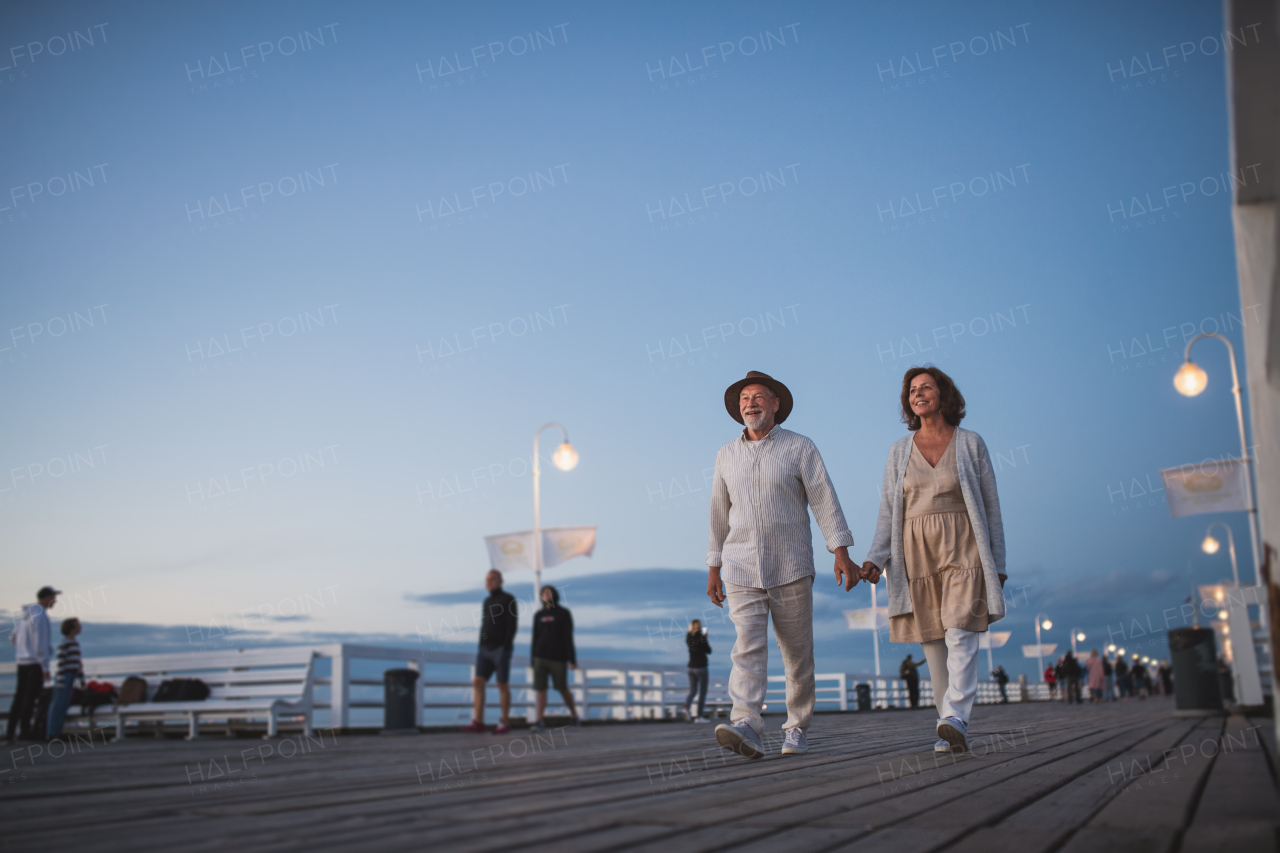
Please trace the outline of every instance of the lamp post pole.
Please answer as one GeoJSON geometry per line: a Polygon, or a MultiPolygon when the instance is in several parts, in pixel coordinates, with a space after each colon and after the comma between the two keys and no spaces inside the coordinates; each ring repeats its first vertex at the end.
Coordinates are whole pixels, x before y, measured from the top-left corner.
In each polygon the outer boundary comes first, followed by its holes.
{"type": "Polygon", "coordinates": [[[881,668],[879,642],[878,613],[877,598],[877,585],[873,583],[868,584],[871,590],[872,604],[873,636],[874,640],[875,674],[878,678],[881,674],[881,668]]]}
{"type": "MultiPolygon", "coordinates": [[[[1235,406],[1248,500],[1247,516],[1249,521],[1255,583],[1259,583],[1258,564],[1261,553],[1257,523],[1257,514],[1252,477],[1252,458],[1248,451],[1246,432],[1243,416],[1242,391],[1240,384],[1234,347],[1230,340],[1221,334],[1213,333],[1202,333],[1192,338],[1187,344],[1184,355],[1184,365],[1180,373],[1186,370],[1188,366],[1193,364],[1190,358],[1191,349],[1201,338],[1216,338],[1225,344],[1228,350],[1233,384],[1232,390],[1235,406]]],[[[1199,389],[1188,395],[1199,394],[1199,389]]],[[[1179,386],[1181,393],[1188,393],[1179,386]]],[[[1262,618],[1265,623],[1265,613],[1262,618]]]]}
{"type": "Polygon", "coordinates": [[[562,434],[564,444],[568,444],[567,432],[559,423],[549,422],[538,428],[533,439],[533,449],[532,466],[534,519],[533,536],[535,588],[534,610],[541,606],[541,586],[542,554],[540,530],[540,469],[538,444],[541,433],[552,426],[558,428],[562,434]]]}
{"type": "Polygon", "coordinates": [[[1043,646],[1041,642],[1041,632],[1042,618],[1051,625],[1047,614],[1037,613],[1035,620],[1037,647],[1038,670],[1041,683],[1045,683],[1045,668],[1043,662],[1043,646]]]}
{"type": "Polygon", "coordinates": [[[1235,546],[1232,531],[1229,525],[1222,522],[1214,522],[1207,528],[1206,535],[1206,543],[1210,539],[1209,535],[1214,528],[1219,526],[1226,530],[1228,538],[1228,546],[1235,586],[1238,588],[1240,584],[1235,546]]]}

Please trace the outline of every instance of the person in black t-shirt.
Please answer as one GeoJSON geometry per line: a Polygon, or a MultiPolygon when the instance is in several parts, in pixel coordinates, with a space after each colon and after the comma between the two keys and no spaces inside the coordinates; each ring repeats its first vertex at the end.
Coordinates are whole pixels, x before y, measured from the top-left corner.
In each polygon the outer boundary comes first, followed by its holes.
{"type": "Polygon", "coordinates": [[[702,627],[700,620],[693,619],[685,638],[689,652],[688,673],[690,688],[684,707],[686,718],[695,723],[706,723],[710,721],[704,715],[704,707],[709,681],[707,656],[712,650],[709,644],[706,629],[702,627]],[[697,713],[691,716],[691,706],[696,695],[697,701],[697,713]]]}
{"type": "Polygon", "coordinates": [[[569,687],[566,668],[576,669],[576,653],[573,640],[573,624],[570,611],[559,605],[559,593],[553,586],[543,586],[541,590],[542,608],[534,616],[531,654],[534,673],[534,689],[536,693],[536,721],[533,727],[537,732],[546,728],[543,723],[547,694],[547,682],[549,676],[560,693],[575,725],[579,724],[572,692],[569,687]]]}
{"type": "Polygon", "coordinates": [[[511,700],[509,681],[510,664],[518,625],[518,612],[516,599],[502,589],[502,573],[492,568],[487,574],[485,582],[489,595],[483,603],[480,639],[473,681],[473,717],[471,723],[462,730],[473,732],[485,732],[484,713],[488,678],[495,673],[500,700],[501,716],[493,734],[503,734],[509,731],[509,715],[511,700]]]}
{"type": "Polygon", "coordinates": [[[919,679],[918,668],[926,663],[913,661],[913,655],[909,654],[900,666],[899,674],[907,686],[909,704],[911,708],[918,708],[919,698],[919,679]]]}

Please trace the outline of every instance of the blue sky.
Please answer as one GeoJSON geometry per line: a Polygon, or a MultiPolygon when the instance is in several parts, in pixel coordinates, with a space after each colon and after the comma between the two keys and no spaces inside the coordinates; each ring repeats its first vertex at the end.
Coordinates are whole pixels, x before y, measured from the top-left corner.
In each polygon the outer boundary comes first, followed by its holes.
{"type": "MultiPolygon", "coordinates": [[[[0,88],[4,124],[0,383],[4,396],[0,533],[7,545],[0,597],[14,611],[47,581],[79,596],[81,616],[100,623],[199,626],[248,610],[267,616],[272,637],[300,630],[416,637],[423,624],[466,614],[446,593],[478,589],[486,561],[482,536],[531,526],[530,437],[539,423],[561,421],[582,456],[577,470],[543,477],[544,523],[599,525],[596,556],[553,570],[556,578],[615,572],[616,597],[594,599],[580,626],[614,656],[648,653],[642,623],[685,613],[702,595],[696,576],[638,569],[699,569],[706,552],[706,479],[717,448],[736,434],[720,402],[724,387],[753,368],[785,380],[798,400],[787,426],[813,438],[825,457],[862,556],[872,535],[886,450],[904,432],[895,408],[902,371],[926,361],[952,374],[969,402],[967,421],[998,457],[1011,583],[1022,589],[1005,666],[1031,673],[1013,647],[1030,641],[1035,611],[1095,637],[1182,603],[1189,562],[1198,583],[1230,575],[1224,556],[1204,557],[1196,546],[1211,518],[1169,519],[1157,470],[1237,452],[1225,353],[1208,343],[1196,350],[1211,385],[1193,400],[1171,387],[1185,336],[1255,321],[1235,291],[1221,11],[1208,4],[1092,4],[1063,11],[1016,3],[786,4],[491,4],[482,8],[287,2],[211,7],[123,4],[11,4],[0,88]]],[[[819,667],[869,668],[871,638],[845,633],[837,598],[819,608],[819,667]]],[[[1247,530],[1240,516],[1225,516],[1247,565],[1247,530]]],[[[835,596],[828,557],[820,555],[819,580],[835,596]]],[[[860,586],[846,606],[867,606],[860,586]]]]}

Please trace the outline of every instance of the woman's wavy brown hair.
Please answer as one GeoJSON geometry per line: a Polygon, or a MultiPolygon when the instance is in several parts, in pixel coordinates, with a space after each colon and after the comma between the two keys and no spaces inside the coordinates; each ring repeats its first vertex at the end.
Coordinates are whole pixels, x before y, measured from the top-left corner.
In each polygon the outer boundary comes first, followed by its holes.
{"type": "Polygon", "coordinates": [[[940,408],[946,422],[953,427],[958,425],[966,415],[964,398],[948,375],[934,366],[911,367],[904,375],[900,398],[901,418],[911,432],[921,429],[921,419],[911,411],[909,397],[910,386],[914,378],[921,374],[929,374],[937,383],[940,396],[940,408]]]}

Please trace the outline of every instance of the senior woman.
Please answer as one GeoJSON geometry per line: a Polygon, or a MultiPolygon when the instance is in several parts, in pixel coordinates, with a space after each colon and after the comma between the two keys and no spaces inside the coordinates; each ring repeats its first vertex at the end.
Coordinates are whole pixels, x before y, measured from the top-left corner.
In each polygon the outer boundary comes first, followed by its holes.
{"type": "Polygon", "coordinates": [[[967,728],[977,688],[979,635],[1004,616],[1005,546],[995,478],[986,445],[977,433],[958,427],[965,414],[965,401],[951,379],[937,367],[913,367],[905,373],[900,398],[902,418],[911,433],[892,444],[885,469],[877,528],[861,574],[867,580],[878,583],[882,570],[888,581],[890,642],[923,644],[939,716],[935,752],[966,752],[967,728]]]}

